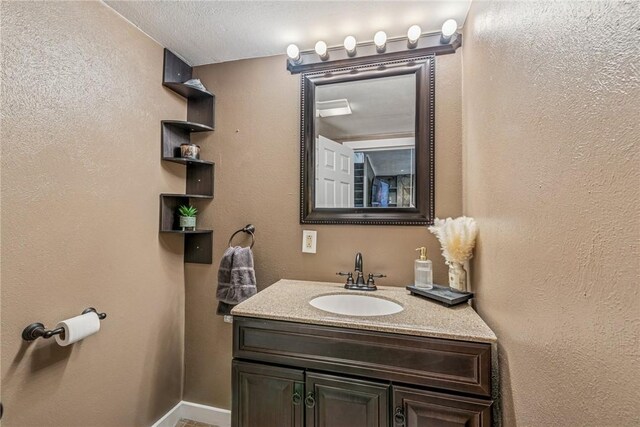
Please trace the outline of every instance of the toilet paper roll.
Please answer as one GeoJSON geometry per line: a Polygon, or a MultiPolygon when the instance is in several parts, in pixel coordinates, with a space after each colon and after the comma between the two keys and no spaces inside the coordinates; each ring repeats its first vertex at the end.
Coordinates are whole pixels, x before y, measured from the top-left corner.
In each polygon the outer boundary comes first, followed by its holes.
{"type": "Polygon", "coordinates": [[[56,342],[61,346],[67,346],[83,339],[99,331],[100,327],[100,321],[96,312],[90,312],[85,314],[61,321],[56,326],[56,328],[62,327],[65,331],[63,333],[55,336],[56,342]]]}

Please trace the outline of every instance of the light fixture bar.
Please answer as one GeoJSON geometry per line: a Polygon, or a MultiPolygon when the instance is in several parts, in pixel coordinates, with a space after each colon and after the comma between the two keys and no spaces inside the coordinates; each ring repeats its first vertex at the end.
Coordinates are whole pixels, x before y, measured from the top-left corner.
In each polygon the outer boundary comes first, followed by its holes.
{"type": "Polygon", "coordinates": [[[297,63],[291,60],[287,59],[287,69],[293,74],[304,72],[319,71],[335,68],[365,65],[371,63],[419,57],[431,54],[441,55],[454,53],[462,44],[462,34],[454,33],[446,43],[441,40],[441,32],[424,33],[415,41],[415,47],[408,49],[409,37],[394,37],[386,40],[384,53],[379,53],[378,48],[373,41],[358,43],[356,52],[351,57],[343,45],[328,47],[324,56],[328,59],[322,60],[314,50],[300,51],[300,57],[297,63]]]}

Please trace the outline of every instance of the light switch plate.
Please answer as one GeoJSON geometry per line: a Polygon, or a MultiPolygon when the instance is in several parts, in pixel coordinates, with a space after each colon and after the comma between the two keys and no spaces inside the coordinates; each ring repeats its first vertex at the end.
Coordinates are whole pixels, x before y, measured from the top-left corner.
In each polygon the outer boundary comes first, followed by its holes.
{"type": "Polygon", "coordinates": [[[302,247],[302,253],[316,253],[317,231],[313,230],[303,230],[302,247]]]}

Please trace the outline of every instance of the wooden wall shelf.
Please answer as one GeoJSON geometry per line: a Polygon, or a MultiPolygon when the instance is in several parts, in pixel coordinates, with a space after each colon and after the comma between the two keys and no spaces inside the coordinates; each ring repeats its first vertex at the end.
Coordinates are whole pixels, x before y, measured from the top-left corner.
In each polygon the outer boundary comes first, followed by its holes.
{"type": "Polygon", "coordinates": [[[212,230],[201,229],[199,230],[160,230],[161,233],[166,233],[185,234],[202,234],[211,233],[214,231],[212,230]]]}
{"type": "Polygon", "coordinates": [[[204,164],[213,165],[214,163],[210,161],[198,159],[193,159],[170,157],[163,157],[162,160],[182,164],[204,164]]]}
{"type": "Polygon", "coordinates": [[[169,88],[180,95],[186,98],[190,99],[211,98],[215,98],[215,95],[207,91],[181,83],[171,82],[163,82],[164,86],[169,88]]]}
{"type": "Polygon", "coordinates": [[[211,127],[197,123],[187,121],[171,120],[163,120],[162,123],[167,125],[173,127],[185,130],[191,133],[198,132],[205,132],[211,131],[215,130],[211,127]]]}
{"type": "Polygon", "coordinates": [[[190,143],[190,134],[193,132],[200,132],[205,131],[198,127],[193,131],[182,125],[187,122],[180,122],[177,126],[175,121],[163,121],[161,135],[162,143],[161,158],[165,161],[186,165],[187,168],[186,193],[191,194],[198,194],[206,196],[213,197],[214,191],[214,178],[215,166],[213,162],[201,159],[192,159],[180,157],[180,145],[190,143]]]}
{"type": "Polygon", "coordinates": [[[163,85],[176,93],[184,97],[188,100],[187,121],[201,124],[214,129],[215,105],[215,95],[209,92],[185,85],[184,83],[192,78],[192,68],[169,50],[165,48],[164,53],[163,85]]]}
{"type": "Polygon", "coordinates": [[[159,232],[182,232],[178,224],[178,220],[177,209],[182,205],[187,205],[192,203],[192,199],[206,199],[205,197],[199,196],[176,194],[160,194],[160,213],[159,232]]]}
{"type": "Polygon", "coordinates": [[[162,193],[161,196],[166,197],[188,198],[201,199],[213,199],[213,196],[208,195],[196,194],[192,194],[186,193],[188,194],[176,193],[162,193]]]}
{"type": "Polygon", "coordinates": [[[191,133],[199,132],[212,131],[212,128],[203,128],[198,125],[192,128],[197,130],[191,130],[191,126],[185,126],[187,122],[161,121],[162,158],[180,157],[180,145],[191,143],[190,139],[191,133]]]}
{"type": "Polygon", "coordinates": [[[213,230],[208,229],[182,230],[179,228],[177,210],[180,205],[192,203],[192,199],[199,200],[206,200],[212,198],[208,196],[180,194],[160,194],[160,211],[159,232],[163,233],[184,235],[184,262],[212,264],[213,230]]]}
{"type": "Polygon", "coordinates": [[[212,264],[213,229],[181,230],[178,225],[178,208],[182,205],[189,205],[198,200],[203,201],[212,199],[214,194],[214,183],[215,163],[205,160],[184,158],[180,157],[180,145],[191,143],[191,133],[214,131],[215,94],[183,84],[192,77],[192,68],[170,51],[165,49],[164,56],[163,85],[187,99],[187,120],[162,120],[161,125],[161,160],[186,165],[186,194],[174,194],[164,193],[160,195],[160,211],[159,232],[163,233],[184,235],[184,262],[212,264]]]}

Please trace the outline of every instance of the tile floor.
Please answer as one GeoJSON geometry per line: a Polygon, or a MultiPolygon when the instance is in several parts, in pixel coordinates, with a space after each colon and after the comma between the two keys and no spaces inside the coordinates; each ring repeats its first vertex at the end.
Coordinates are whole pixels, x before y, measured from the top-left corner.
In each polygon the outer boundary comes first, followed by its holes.
{"type": "Polygon", "coordinates": [[[199,422],[184,418],[182,418],[176,423],[175,427],[217,427],[210,424],[199,422]]]}

